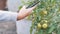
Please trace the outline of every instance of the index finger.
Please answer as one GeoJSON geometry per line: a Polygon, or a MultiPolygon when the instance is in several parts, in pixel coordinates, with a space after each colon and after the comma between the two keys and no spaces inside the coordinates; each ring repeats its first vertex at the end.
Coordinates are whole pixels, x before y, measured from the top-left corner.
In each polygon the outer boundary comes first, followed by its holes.
{"type": "Polygon", "coordinates": [[[33,10],[34,9],[38,6],[36,5],[30,8],[29,9],[33,10]]]}

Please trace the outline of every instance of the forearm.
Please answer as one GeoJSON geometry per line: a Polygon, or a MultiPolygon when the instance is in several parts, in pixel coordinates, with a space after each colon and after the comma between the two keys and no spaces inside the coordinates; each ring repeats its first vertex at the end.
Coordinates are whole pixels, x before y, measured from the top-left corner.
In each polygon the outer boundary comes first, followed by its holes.
{"type": "Polygon", "coordinates": [[[27,9],[26,8],[25,6],[23,7],[22,8],[19,12],[19,13],[10,12],[6,11],[0,11],[0,21],[15,21],[20,20],[24,18],[30,14],[31,14],[31,13],[35,7],[35,6],[31,8],[27,9]]]}
{"type": "Polygon", "coordinates": [[[17,20],[19,20],[23,19],[29,15],[28,13],[23,13],[25,14],[19,13],[17,17],[17,20]]]}
{"type": "Polygon", "coordinates": [[[0,21],[15,21],[20,20],[26,17],[27,16],[29,15],[25,13],[25,14],[12,12],[4,11],[0,11],[0,21]]]}

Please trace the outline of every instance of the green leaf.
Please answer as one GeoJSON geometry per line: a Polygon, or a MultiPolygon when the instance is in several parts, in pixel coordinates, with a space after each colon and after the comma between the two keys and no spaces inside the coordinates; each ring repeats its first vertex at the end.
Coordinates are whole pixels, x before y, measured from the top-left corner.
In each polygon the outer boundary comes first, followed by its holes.
{"type": "Polygon", "coordinates": [[[43,30],[39,30],[38,33],[39,34],[44,34],[44,31],[43,30]]]}
{"type": "Polygon", "coordinates": [[[57,27],[56,28],[56,24],[52,24],[49,29],[48,33],[52,33],[57,27]]]}
{"type": "Polygon", "coordinates": [[[50,28],[48,33],[52,33],[52,31],[56,28],[53,26],[50,28]]]}
{"type": "Polygon", "coordinates": [[[60,27],[58,27],[57,30],[57,34],[60,34],[60,27]]]}
{"type": "Polygon", "coordinates": [[[48,34],[48,29],[46,29],[45,31],[44,29],[45,34],[48,34]]]}
{"type": "Polygon", "coordinates": [[[30,29],[30,34],[32,34],[33,29],[32,25],[30,29]]]}
{"type": "Polygon", "coordinates": [[[33,22],[31,27],[30,30],[30,34],[32,34],[34,27],[34,22],[33,22]]]}
{"type": "Polygon", "coordinates": [[[20,10],[22,7],[23,6],[19,6],[18,9],[20,10]]]}

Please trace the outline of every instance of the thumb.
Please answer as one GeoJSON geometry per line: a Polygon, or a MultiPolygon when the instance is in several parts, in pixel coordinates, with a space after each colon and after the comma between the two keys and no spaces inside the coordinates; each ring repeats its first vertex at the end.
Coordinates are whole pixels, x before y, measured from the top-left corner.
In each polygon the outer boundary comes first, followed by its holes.
{"type": "Polygon", "coordinates": [[[26,6],[21,7],[25,9],[26,9],[26,6]]]}

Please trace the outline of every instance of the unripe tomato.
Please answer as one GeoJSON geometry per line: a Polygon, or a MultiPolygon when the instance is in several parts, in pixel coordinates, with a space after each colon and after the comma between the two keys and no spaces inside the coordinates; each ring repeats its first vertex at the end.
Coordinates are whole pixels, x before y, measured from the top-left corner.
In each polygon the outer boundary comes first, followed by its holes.
{"type": "Polygon", "coordinates": [[[49,21],[45,20],[43,21],[46,23],[49,21]]]}
{"type": "Polygon", "coordinates": [[[40,12],[41,16],[47,15],[47,11],[45,10],[44,10],[40,12]]]}
{"type": "Polygon", "coordinates": [[[45,20],[42,20],[42,22],[47,23],[49,21],[45,20]]]}
{"type": "Polygon", "coordinates": [[[39,22],[37,25],[38,29],[42,28],[41,27],[41,24],[39,22]]]}
{"type": "Polygon", "coordinates": [[[48,26],[46,23],[42,25],[42,26],[45,30],[48,26]]]}
{"type": "Polygon", "coordinates": [[[46,15],[47,15],[47,11],[43,11],[43,14],[46,15]]]}

